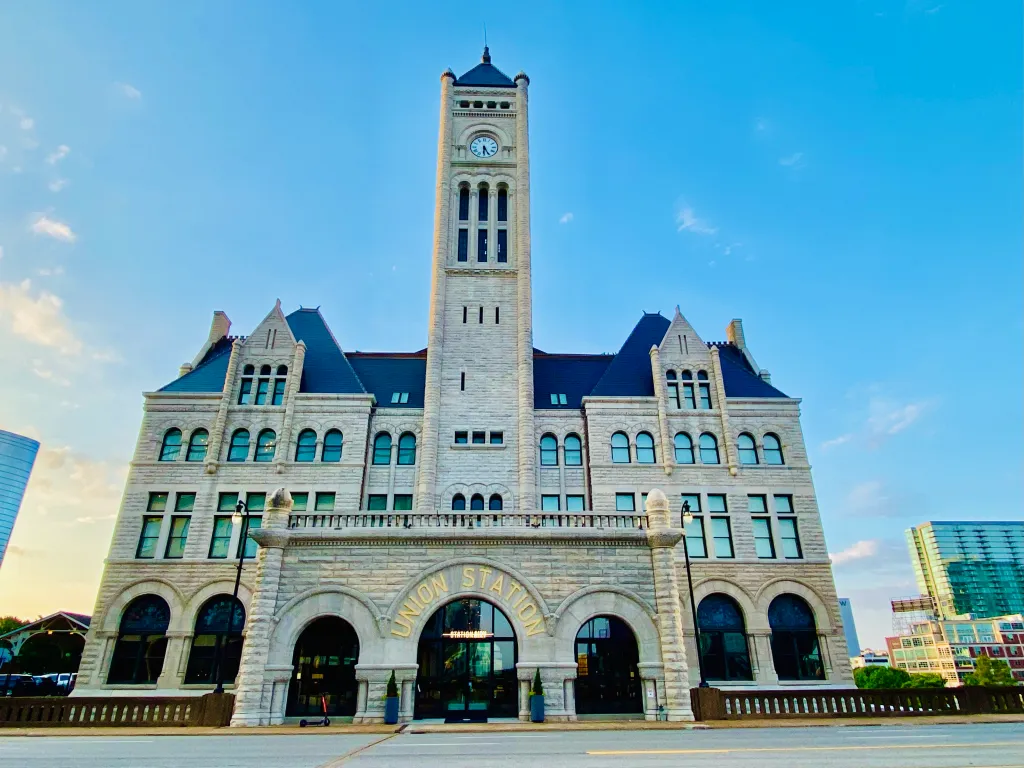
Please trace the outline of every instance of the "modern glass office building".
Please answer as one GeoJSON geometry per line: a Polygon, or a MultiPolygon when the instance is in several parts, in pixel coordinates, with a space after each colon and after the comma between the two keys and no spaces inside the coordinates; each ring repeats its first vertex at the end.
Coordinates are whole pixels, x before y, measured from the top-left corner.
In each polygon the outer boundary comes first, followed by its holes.
{"type": "Polygon", "coordinates": [[[933,521],[908,529],[906,535],[916,577],[921,590],[932,599],[938,617],[942,619],[995,617],[1024,612],[1024,522],[966,522],[960,521],[938,522],[933,521]]]}
{"type": "Polygon", "coordinates": [[[0,566],[3,559],[37,453],[40,444],[35,440],[6,431],[0,430],[0,566]]]}

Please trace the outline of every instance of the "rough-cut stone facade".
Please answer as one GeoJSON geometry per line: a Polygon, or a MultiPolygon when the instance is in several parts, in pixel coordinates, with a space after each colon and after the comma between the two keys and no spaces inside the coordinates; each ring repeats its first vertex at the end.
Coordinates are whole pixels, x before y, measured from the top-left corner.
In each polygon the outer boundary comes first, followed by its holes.
{"type": "Polygon", "coordinates": [[[528,78],[463,84],[448,71],[442,77],[433,274],[427,350],[377,361],[342,353],[315,310],[283,315],[279,303],[249,337],[230,337],[227,316],[216,312],[208,341],[174,384],[145,395],[144,417],[80,670],[77,695],[203,692],[213,686],[183,682],[198,613],[208,598],[231,593],[241,530],[233,524],[226,559],[210,557],[215,515],[230,515],[232,495],[266,494],[256,559],[245,561],[239,593],[247,615],[241,666],[235,685],[237,725],[283,722],[296,639],[316,617],[340,616],[354,628],[359,640],[357,722],[382,719],[384,686],[393,669],[400,683],[402,719],[413,717],[419,630],[432,611],[456,597],[486,598],[509,615],[517,640],[520,717],[527,717],[529,682],[538,668],[546,686],[548,718],[575,719],[576,633],[590,617],[615,616],[636,636],[644,715],[692,719],[688,690],[699,681],[679,499],[697,495],[706,557],[691,557],[694,599],[727,594],[742,612],[753,680],[712,683],[737,686],[845,686],[852,676],[799,418],[799,401],[781,394],[754,362],[738,320],[729,324],[727,342],[705,344],[677,309],[672,320],[646,314],[617,357],[581,356],[593,379],[572,395],[583,368],[561,380],[532,344],[529,219],[528,78]],[[106,679],[126,607],[142,595],[159,595],[171,610],[163,668],[155,682],[109,685],[106,679]],[[825,679],[780,680],[773,659],[768,605],[780,594],[796,595],[813,611],[825,679]],[[196,494],[182,557],[167,556],[178,495],[196,494]],[[764,496],[773,557],[756,543],[750,496],[764,496]],[[492,158],[476,158],[468,147],[479,136],[492,137],[500,148],[492,158]],[[160,517],[156,546],[140,547],[145,516],[160,517]],[[304,430],[316,432],[313,460],[297,460],[304,430]],[[785,550],[783,520],[795,520],[799,551],[785,550]],[[273,454],[257,462],[259,434],[273,429],[273,454]],[[715,540],[711,517],[728,519],[729,546],[715,540]],[[325,446],[332,429],[341,433],[341,456],[329,461],[325,446]],[[249,446],[231,455],[233,435],[248,429],[249,446]],[[704,434],[715,436],[717,460],[699,449],[704,434]],[[478,261],[479,230],[487,230],[488,260],[478,261]],[[692,439],[693,463],[676,442],[682,432],[692,439]],[[148,511],[152,493],[167,493],[166,507],[148,511]],[[167,450],[169,430],[181,430],[180,451],[167,450]],[[545,435],[555,437],[554,459],[540,450],[545,435]],[[468,217],[460,219],[461,188],[469,190],[468,217]],[[579,460],[569,454],[566,437],[580,439],[579,460]],[[206,456],[189,447],[208,431],[206,456]],[[486,222],[479,215],[483,184],[488,192],[486,222]],[[415,451],[402,453],[402,435],[414,437],[415,451]],[[460,229],[468,230],[465,260],[460,260],[460,229]],[[382,432],[391,436],[390,453],[375,442],[382,432]],[[256,404],[261,380],[267,381],[265,402],[256,404]],[[682,384],[694,387],[693,404],[683,395],[682,384]],[[611,448],[625,434],[626,455],[611,448]],[[499,190],[508,214],[499,217],[499,190]],[[487,509],[471,509],[476,494],[487,509]]]}

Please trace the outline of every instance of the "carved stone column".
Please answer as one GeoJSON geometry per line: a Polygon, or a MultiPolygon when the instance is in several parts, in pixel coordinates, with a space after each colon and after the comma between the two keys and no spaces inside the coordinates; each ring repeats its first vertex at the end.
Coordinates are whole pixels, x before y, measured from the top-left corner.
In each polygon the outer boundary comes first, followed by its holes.
{"type": "Polygon", "coordinates": [[[227,413],[232,401],[233,388],[239,359],[243,342],[237,339],[232,342],[230,355],[221,398],[216,416],[210,434],[207,455],[204,463],[206,474],[212,474],[216,473],[220,457],[220,453],[227,417],[227,413]]]}
{"type": "Polygon", "coordinates": [[[712,372],[713,384],[723,430],[723,439],[728,467],[730,475],[738,475],[738,457],[731,430],[720,358],[720,352],[717,346],[712,346],[710,350],[712,365],[712,372]]]}
{"type": "Polygon", "coordinates": [[[295,400],[299,390],[306,349],[304,341],[300,340],[295,346],[287,383],[285,398],[285,413],[283,419],[274,461],[278,473],[284,472],[284,465],[295,454],[290,445],[294,416],[295,400]]]}
{"type": "Polygon", "coordinates": [[[650,491],[647,498],[647,511],[649,523],[648,540],[651,551],[658,622],[664,668],[665,688],[665,712],[669,721],[685,721],[694,719],[690,701],[687,657],[683,638],[682,605],[679,594],[674,549],[683,536],[683,530],[670,527],[669,503],[664,493],[656,488],[650,491]]]}
{"type": "Polygon", "coordinates": [[[260,544],[256,560],[256,576],[246,624],[246,633],[235,690],[236,699],[231,726],[271,725],[283,722],[283,688],[287,683],[280,669],[268,670],[270,643],[279,592],[284,549],[288,541],[287,525],[292,506],[292,498],[284,488],[279,488],[271,496],[263,518],[263,527],[250,535],[260,544]]]}

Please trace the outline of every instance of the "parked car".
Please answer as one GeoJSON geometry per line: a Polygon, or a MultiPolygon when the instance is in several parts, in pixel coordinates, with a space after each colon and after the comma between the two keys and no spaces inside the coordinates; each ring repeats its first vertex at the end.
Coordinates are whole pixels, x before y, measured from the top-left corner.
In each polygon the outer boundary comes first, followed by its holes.
{"type": "Polygon", "coordinates": [[[39,686],[35,679],[31,675],[8,673],[6,674],[0,674],[0,697],[27,696],[31,696],[42,695],[38,692],[39,686]]]}

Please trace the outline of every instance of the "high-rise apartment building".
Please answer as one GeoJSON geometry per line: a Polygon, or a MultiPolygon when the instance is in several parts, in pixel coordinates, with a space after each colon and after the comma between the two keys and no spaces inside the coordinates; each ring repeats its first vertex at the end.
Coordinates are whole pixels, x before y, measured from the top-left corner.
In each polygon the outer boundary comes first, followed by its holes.
{"type": "Polygon", "coordinates": [[[0,430],[0,566],[3,559],[40,444],[35,440],[6,431],[0,430]]]}

